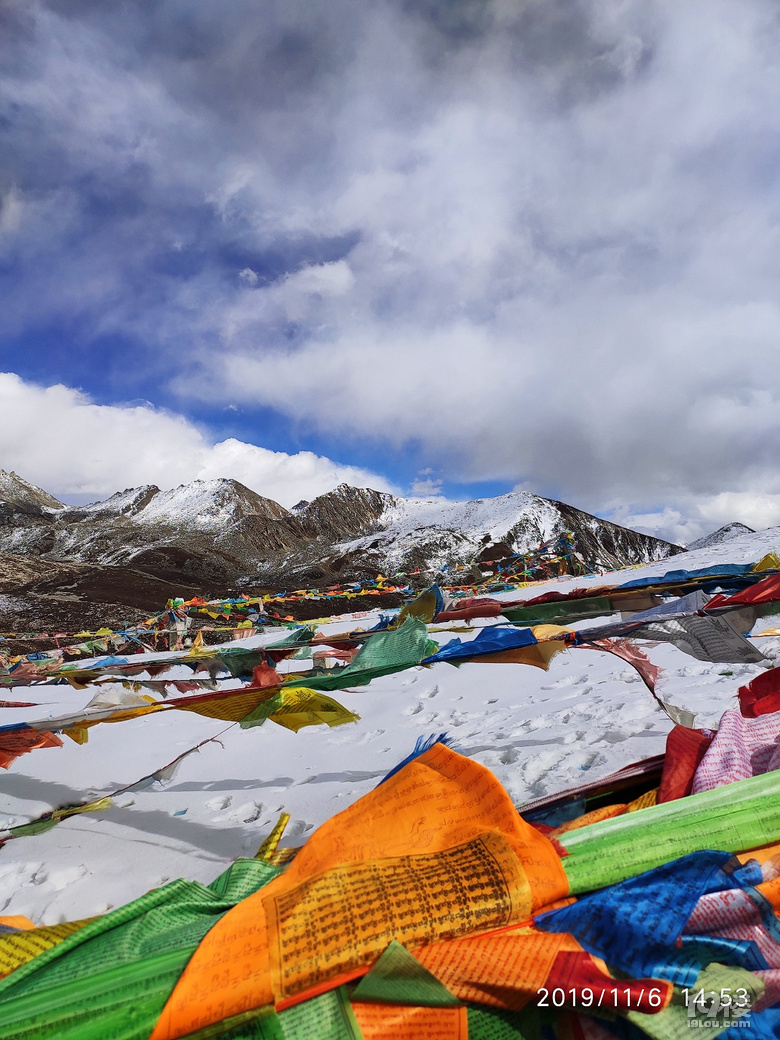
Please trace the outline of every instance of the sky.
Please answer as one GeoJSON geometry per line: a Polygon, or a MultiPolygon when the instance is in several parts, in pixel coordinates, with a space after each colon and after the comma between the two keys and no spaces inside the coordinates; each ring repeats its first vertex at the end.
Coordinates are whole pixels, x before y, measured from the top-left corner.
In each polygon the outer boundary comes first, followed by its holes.
{"type": "Polygon", "coordinates": [[[365,0],[3,0],[0,9],[0,463],[69,503],[93,500],[138,483],[169,487],[197,478],[232,477],[288,506],[345,482],[403,494],[443,494],[456,500],[527,489],[681,543],[735,520],[756,528],[780,524],[780,104],[780,7],[772,0],[365,0]]]}

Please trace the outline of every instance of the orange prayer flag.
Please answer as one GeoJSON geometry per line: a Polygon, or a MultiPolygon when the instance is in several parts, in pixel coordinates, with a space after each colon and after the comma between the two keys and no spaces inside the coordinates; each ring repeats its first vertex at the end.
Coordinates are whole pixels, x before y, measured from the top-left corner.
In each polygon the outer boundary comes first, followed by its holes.
{"type": "Polygon", "coordinates": [[[468,1040],[467,1008],[439,1008],[356,1003],[351,1006],[365,1040],[468,1040]]]}
{"type": "Polygon", "coordinates": [[[625,814],[628,808],[627,804],[622,803],[599,807],[564,823],[550,832],[550,837],[555,838],[564,833],[625,814]]]}
{"type": "Polygon", "coordinates": [[[371,792],[317,829],[284,873],[228,912],[203,939],[170,997],[150,1040],[170,1040],[244,1010],[299,995],[359,969],[366,970],[393,938],[412,948],[449,938],[489,931],[529,918],[532,913],[568,893],[568,883],[559,858],[550,842],[520,817],[505,790],[488,769],[438,743],[371,792]]]}
{"type": "Polygon", "coordinates": [[[758,892],[762,894],[772,905],[776,912],[780,912],[780,875],[772,880],[760,884],[756,886],[758,892]]]}
{"type": "Polygon", "coordinates": [[[0,916],[0,926],[12,929],[30,930],[37,927],[30,919],[25,916],[19,915],[13,915],[9,916],[0,916]]]}
{"type": "Polygon", "coordinates": [[[472,936],[435,944],[413,951],[418,960],[457,997],[464,1002],[473,1002],[518,1011],[544,986],[558,952],[563,948],[581,950],[575,939],[564,933],[543,933],[526,924],[479,936],[472,936]]]}

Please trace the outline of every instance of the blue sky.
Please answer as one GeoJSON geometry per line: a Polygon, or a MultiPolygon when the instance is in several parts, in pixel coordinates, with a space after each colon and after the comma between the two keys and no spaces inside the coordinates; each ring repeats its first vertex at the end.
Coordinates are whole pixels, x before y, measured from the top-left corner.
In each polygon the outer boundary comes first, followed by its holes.
{"type": "Polygon", "coordinates": [[[525,488],[685,542],[733,519],[758,527],[780,523],[779,300],[779,16],[772,0],[519,0],[289,0],[284,5],[241,0],[218,6],[206,0],[8,0],[0,15],[0,462],[69,502],[101,497],[132,484],[231,476],[288,505],[346,481],[407,493],[413,489],[466,498],[525,488]]]}

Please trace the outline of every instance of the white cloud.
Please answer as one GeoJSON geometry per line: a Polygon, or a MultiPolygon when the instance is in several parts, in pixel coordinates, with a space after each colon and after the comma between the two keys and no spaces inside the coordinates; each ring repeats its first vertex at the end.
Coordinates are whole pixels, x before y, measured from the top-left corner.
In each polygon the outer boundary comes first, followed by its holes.
{"type": "Polygon", "coordinates": [[[704,526],[710,525],[713,530],[736,519],[756,530],[780,525],[780,493],[753,492],[725,492],[709,498],[698,505],[698,510],[703,519],[704,526]]]}
{"type": "Polygon", "coordinates": [[[147,405],[97,405],[81,391],[61,385],[44,387],[24,381],[13,373],[0,373],[0,457],[4,469],[13,470],[66,502],[79,502],[103,498],[126,487],[155,483],[164,490],[195,479],[233,478],[288,507],[326,492],[342,482],[393,492],[394,488],[381,476],[357,467],[346,466],[307,451],[291,455],[230,438],[214,444],[186,418],[147,405]]]}
{"type": "MultiPolygon", "coordinates": [[[[698,499],[690,495],[680,494],[678,498],[682,505],[680,509],[669,507],[648,512],[639,512],[625,507],[612,510],[605,514],[607,519],[628,527],[669,541],[676,544],[685,545],[732,522],[740,522],[755,530],[763,530],[770,527],[780,527],[780,493],[734,492],[725,492],[715,495],[708,495],[698,499]]],[[[778,531],[778,547],[780,547],[780,531],[778,531]]]]}
{"type": "Polygon", "coordinates": [[[630,528],[668,541],[678,545],[686,545],[702,535],[711,533],[720,523],[703,531],[701,521],[690,519],[677,510],[669,507],[655,511],[642,513],[633,512],[626,508],[611,511],[606,515],[606,519],[630,528]]]}
{"type": "Polygon", "coordinates": [[[262,494],[274,499],[289,508],[304,499],[309,500],[332,489],[341,483],[390,492],[397,490],[385,478],[358,467],[343,465],[309,451],[301,451],[293,455],[264,448],[230,438],[210,446],[203,454],[200,466],[195,476],[202,479],[225,477],[236,479],[262,494]]]}
{"type": "MultiPolygon", "coordinates": [[[[224,309],[226,356],[179,378],[178,387],[267,404],[344,438],[381,437],[394,447],[418,442],[448,481],[502,478],[601,512],[618,498],[638,513],[678,511],[683,531],[689,514],[706,525],[696,503],[718,499],[741,508],[750,496],[780,493],[780,353],[780,309],[771,272],[780,262],[780,241],[773,216],[780,201],[768,139],[780,126],[767,92],[780,86],[769,39],[778,33],[766,3],[713,3],[568,5],[583,35],[556,39],[543,12],[530,15],[550,48],[546,62],[532,54],[524,73],[511,9],[470,46],[438,53],[439,63],[427,66],[420,49],[431,42],[412,33],[400,40],[396,21],[363,38],[358,58],[344,69],[339,116],[333,123],[334,171],[326,185],[300,184],[283,216],[297,227],[335,234],[359,228],[342,294],[314,293],[296,274],[252,293],[252,301],[224,309]],[[372,57],[389,37],[398,43],[394,63],[377,74],[372,57]],[[403,105],[410,86],[421,100],[414,117],[403,105]],[[292,343],[274,333],[295,326],[292,343]]],[[[250,183],[247,210],[269,196],[250,183]]]]}
{"type": "MultiPolygon", "coordinates": [[[[106,5],[73,1],[67,15],[45,1],[16,7],[28,21],[9,45],[22,56],[5,90],[20,120],[4,156],[13,167],[4,238],[14,246],[4,270],[26,275],[6,296],[4,327],[19,331],[67,317],[86,342],[101,331],[136,338],[183,397],[272,407],[349,445],[371,438],[381,452],[411,443],[444,481],[505,480],[600,513],[614,509],[678,540],[732,520],[773,519],[780,488],[780,316],[775,273],[780,265],[778,161],[780,25],[773,0],[531,0],[440,5],[406,0],[277,5],[271,18],[255,0],[236,0],[227,8],[190,0],[186,34],[175,4],[135,24],[106,5]]],[[[219,461],[273,473],[272,459],[226,446],[219,461]]],[[[216,451],[206,437],[168,419],[193,456],[216,451]]],[[[137,469],[140,479],[169,463],[150,454],[137,469]]]]}
{"type": "Polygon", "coordinates": [[[334,262],[311,265],[289,275],[284,280],[285,288],[295,293],[317,294],[332,296],[342,296],[354,286],[355,280],[348,263],[344,260],[334,262]]]}
{"type": "Polygon", "coordinates": [[[442,495],[442,481],[428,477],[422,478],[419,476],[412,484],[410,488],[410,495],[417,497],[425,497],[442,495]]]}

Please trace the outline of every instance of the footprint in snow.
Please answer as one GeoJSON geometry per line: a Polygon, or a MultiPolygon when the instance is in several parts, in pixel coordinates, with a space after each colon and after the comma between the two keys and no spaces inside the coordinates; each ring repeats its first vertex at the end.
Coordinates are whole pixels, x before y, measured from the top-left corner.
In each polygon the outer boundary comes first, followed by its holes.
{"type": "MultiPolygon", "coordinates": [[[[355,746],[362,746],[370,743],[379,736],[384,734],[385,730],[380,728],[380,729],[366,731],[356,740],[349,741],[355,746]]],[[[342,743],[342,740],[337,742],[342,743]]],[[[334,743],[336,741],[330,741],[334,743]]]]}
{"type": "Polygon", "coordinates": [[[227,809],[231,804],[232,800],[232,796],[228,795],[214,798],[205,803],[205,808],[213,812],[218,812],[227,809]]]}
{"type": "Polygon", "coordinates": [[[42,867],[39,868],[31,875],[30,882],[36,886],[45,883],[48,879],[48,871],[42,867]]]}
{"type": "Polygon", "coordinates": [[[577,731],[567,732],[563,737],[561,742],[565,745],[576,743],[584,737],[585,737],[585,731],[579,730],[577,731]]]}
{"type": "Polygon", "coordinates": [[[621,743],[626,740],[630,739],[633,735],[632,732],[624,730],[615,729],[605,731],[602,735],[602,739],[608,743],[613,744],[621,743]]]}
{"type": "Polygon", "coordinates": [[[313,825],[302,820],[297,820],[287,827],[286,835],[291,838],[295,837],[295,838],[303,836],[308,831],[313,829],[313,825]]]}
{"type": "Polygon", "coordinates": [[[56,872],[48,879],[55,891],[62,891],[70,885],[89,874],[89,870],[85,864],[79,864],[56,872]]]}
{"type": "Polygon", "coordinates": [[[257,821],[264,811],[263,803],[253,802],[243,804],[231,813],[229,818],[246,823],[253,823],[257,821]]]}
{"type": "Polygon", "coordinates": [[[554,690],[569,686],[581,681],[577,676],[569,675],[561,678],[550,684],[541,686],[541,690],[554,690]]]}

